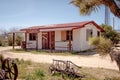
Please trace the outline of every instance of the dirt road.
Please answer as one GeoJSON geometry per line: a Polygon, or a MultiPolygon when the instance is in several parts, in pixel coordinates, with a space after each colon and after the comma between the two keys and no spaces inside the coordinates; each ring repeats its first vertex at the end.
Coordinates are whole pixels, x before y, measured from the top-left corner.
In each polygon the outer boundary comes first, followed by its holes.
{"type": "Polygon", "coordinates": [[[74,56],[65,56],[51,55],[37,54],[33,54],[29,52],[21,53],[15,53],[7,51],[7,52],[4,50],[11,49],[11,47],[0,47],[0,54],[3,54],[5,58],[6,57],[17,58],[26,60],[30,60],[34,62],[41,63],[52,63],[52,59],[67,60],[69,60],[80,66],[91,67],[95,67],[104,68],[118,70],[117,66],[115,62],[111,62],[110,57],[108,56],[103,58],[97,54],[89,56],[78,56],[80,55],[76,56],[78,55],[74,56]]]}

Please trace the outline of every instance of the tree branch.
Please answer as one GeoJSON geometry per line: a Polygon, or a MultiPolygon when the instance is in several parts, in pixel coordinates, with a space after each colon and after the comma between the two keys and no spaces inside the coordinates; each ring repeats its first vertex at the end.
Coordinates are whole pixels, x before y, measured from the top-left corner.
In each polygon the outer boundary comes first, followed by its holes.
{"type": "Polygon", "coordinates": [[[111,12],[116,16],[120,18],[120,9],[117,5],[114,0],[100,0],[102,4],[103,3],[106,7],[107,5],[109,7],[111,12]]]}

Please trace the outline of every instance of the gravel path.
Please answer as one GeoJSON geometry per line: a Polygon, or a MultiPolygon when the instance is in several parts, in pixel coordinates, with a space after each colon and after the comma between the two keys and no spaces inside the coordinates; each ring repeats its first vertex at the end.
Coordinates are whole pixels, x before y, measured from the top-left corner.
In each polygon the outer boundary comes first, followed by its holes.
{"type": "Polygon", "coordinates": [[[5,58],[6,57],[17,58],[26,60],[30,60],[34,62],[41,63],[52,63],[53,58],[54,59],[65,60],[69,60],[78,65],[78,66],[93,67],[105,68],[110,69],[118,70],[117,66],[115,62],[111,62],[110,57],[108,56],[103,58],[98,55],[98,54],[87,56],[76,56],[78,55],[74,56],[65,56],[51,55],[37,54],[33,54],[29,52],[21,53],[15,53],[7,51],[7,52],[3,50],[11,49],[11,47],[0,47],[0,54],[3,54],[5,58]]]}

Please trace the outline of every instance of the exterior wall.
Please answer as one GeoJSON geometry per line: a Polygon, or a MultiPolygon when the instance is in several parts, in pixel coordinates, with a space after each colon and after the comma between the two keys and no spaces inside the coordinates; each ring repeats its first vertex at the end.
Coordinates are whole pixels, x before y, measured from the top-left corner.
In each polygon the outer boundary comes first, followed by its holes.
{"type": "Polygon", "coordinates": [[[55,50],[68,50],[68,46],[67,46],[69,42],[70,41],[62,41],[61,38],[62,34],[61,36],[61,31],[55,31],[55,50]]]}
{"type": "Polygon", "coordinates": [[[99,29],[97,29],[93,24],[89,24],[87,25],[83,28],[81,28],[80,33],[80,43],[81,43],[80,47],[81,51],[87,50],[94,47],[90,46],[89,42],[86,40],[86,29],[92,29],[94,38],[96,35],[97,37],[97,31],[99,31],[99,29]]]}
{"type": "Polygon", "coordinates": [[[27,33],[27,39],[26,48],[28,48],[32,49],[36,48],[36,40],[34,41],[29,41],[29,33],[27,33]]]}
{"type": "Polygon", "coordinates": [[[41,32],[39,33],[38,34],[38,49],[42,49],[42,32],[41,32]]]}
{"type": "MultiPolygon", "coordinates": [[[[97,31],[101,31],[100,30],[96,28],[93,24],[88,24],[84,27],[79,29],[74,29],[73,32],[73,41],[71,42],[72,44],[72,50],[75,51],[82,51],[87,50],[94,47],[90,46],[89,42],[86,40],[86,30],[88,29],[92,29],[93,33],[93,36],[97,36],[97,31]]],[[[62,31],[59,30],[55,31],[55,50],[68,50],[68,47],[69,41],[66,41],[62,40],[61,36],[62,36],[61,32],[62,31]]],[[[27,48],[36,48],[36,41],[29,41],[29,34],[27,34],[27,48]]],[[[42,32],[38,33],[38,49],[42,49],[42,33],[40,33],[42,32]]]]}
{"type": "Polygon", "coordinates": [[[81,37],[80,34],[80,29],[76,29],[74,30],[73,31],[73,41],[72,48],[73,46],[73,51],[81,51],[80,42],[81,44],[80,37],[81,37]]]}
{"type": "MultiPolygon", "coordinates": [[[[26,47],[31,49],[35,49],[36,47],[36,40],[34,41],[30,41],[29,38],[29,33],[27,33],[27,46],[26,47]]],[[[38,33],[38,49],[42,49],[42,38],[41,33],[42,32],[38,33]]]]}

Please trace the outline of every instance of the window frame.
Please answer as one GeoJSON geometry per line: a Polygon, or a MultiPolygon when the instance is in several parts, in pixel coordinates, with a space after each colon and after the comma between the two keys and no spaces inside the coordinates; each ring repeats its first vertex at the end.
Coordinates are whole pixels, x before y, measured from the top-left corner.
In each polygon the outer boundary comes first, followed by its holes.
{"type": "Polygon", "coordinates": [[[73,31],[71,29],[69,32],[69,30],[65,31],[61,31],[61,41],[69,41],[69,33],[70,31],[71,38],[72,41],[73,39],[73,31]],[[62,35],[63,33],[64,35],[65,36],[62,35]]]}
{"type": "Polygon", "coordinates": [[[29,33],[29,41],[35,41],[36,39],[37,33],[29,33]]]}
{"type": "Polygon", "coordinates": [[[69,41],[69,32],[70,32],[71,40],[73,40],[73,31],[71,30],[72,31],[66,31],[66,41],[69,41]]]}
{"type": "Polygon", "coordinates": [[[93,30],[91,29],[86,29],[86,41],[88,41],[90,37],[93,37],[93,30]]]}
{"type": "Polygon", "coordinates": [[[101,34],[100,31],[97,31],[97,37],[100,37],[101,34]]]}

